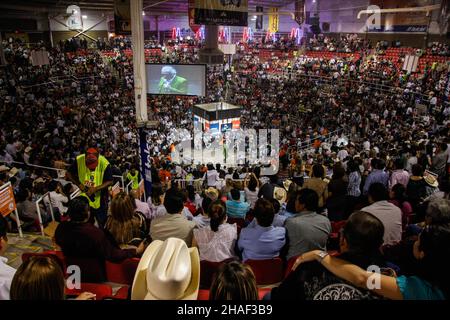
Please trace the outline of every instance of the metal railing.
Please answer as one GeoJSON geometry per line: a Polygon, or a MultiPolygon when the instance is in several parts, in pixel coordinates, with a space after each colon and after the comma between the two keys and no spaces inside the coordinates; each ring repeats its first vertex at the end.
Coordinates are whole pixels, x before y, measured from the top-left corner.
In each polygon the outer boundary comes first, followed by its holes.
{"type": "Polygon", "coordinates": [[[44,229],[41,211],[40,205],[40,201],[44,203],[44,206],[47,206],[47,204],[43,201],[45,197],[48,197],[48,206],[49,207],[52,220],[54,223],[55,219],[53,210],[53,206],[51,201],[51,197],[49,192],[48,192],[45,194],[36,201],[36,206],[39,222],[41,233],[43,237],[44,235],[44,229]]]}

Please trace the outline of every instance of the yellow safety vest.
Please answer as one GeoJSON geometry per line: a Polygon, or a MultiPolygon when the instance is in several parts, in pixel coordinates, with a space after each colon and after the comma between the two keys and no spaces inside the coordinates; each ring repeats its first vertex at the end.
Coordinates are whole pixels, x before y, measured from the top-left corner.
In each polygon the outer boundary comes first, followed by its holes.
{"type": "MultiPolygon", "coordinates": [[[[80,154],[77,158],[78,175],[80,183],[88,187],[94,186],[97,187],[103,185],[103,179],[104,173],[106,169],[110,162],[104,157],[100,155],[98,159],[98,164],[95,171],[91,171],[85,164],[85,154],[80,154]]],[[[87,198],[89,202],[90,207],[96,209],[100,208],[101,191],[95,193],[94,202],[89,198],[86,193],[82,192],[81,195],[87,198]]]]}
{"type": "Polygon", "coordinates": [[[129,174],[128,172],[127,177],[128,180],[133,182],[132,185],[132,189],[138,189],[139,187],[139,183],[138,179],[139,173],[136,171],[135,175],[133,177],[130,172],[129,174]]]}

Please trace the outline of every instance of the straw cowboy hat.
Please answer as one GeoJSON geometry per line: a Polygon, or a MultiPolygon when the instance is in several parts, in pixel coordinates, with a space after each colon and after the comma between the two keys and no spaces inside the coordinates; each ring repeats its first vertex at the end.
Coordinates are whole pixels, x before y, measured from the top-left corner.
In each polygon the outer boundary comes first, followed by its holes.
{"type": "Polygon", "coordinates": [[[424,178],[425,182],[430,186],[436,188],[439,186],[438,180],[437,180],[435,176],[431,175],[426,175],[424,178]]]}
{"type": "Polygon", "coordinates": [[[217,200],[219,197],[219,192],[216,188],[212,187],[210,187],[205,191],[205,195],[213,201],[217,200]]]}
{"type": "Polygon", "coordinates": [[[169,238],[164,241],[155,240],[148,246],[141,259],[138,266],[133,283],[131,297],[132,300],[196,300],[198,295],[200,275],[200,260],[197,248],[188,248],[186,244],[183,240],[175,238],[169,238]]]}
{"type": "Polygon", "coordinates": [[[280,187],[275,187],[273,197],[281,203],[287,202],[286,201],[287,197],[287,193],[285,189],[280,187]]]}

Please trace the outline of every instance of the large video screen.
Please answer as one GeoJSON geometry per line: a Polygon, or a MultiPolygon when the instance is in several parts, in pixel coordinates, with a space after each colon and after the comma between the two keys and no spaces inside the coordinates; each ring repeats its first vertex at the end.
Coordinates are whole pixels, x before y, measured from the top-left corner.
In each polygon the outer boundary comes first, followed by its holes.
{"type": "Polygon", "coordinates": [[[146,64],[147,89],[147,93],[152,94],[175,95],[206,96],[206,65],[202,64],[193,64],[189,65],[177,64],[146,64]]]}

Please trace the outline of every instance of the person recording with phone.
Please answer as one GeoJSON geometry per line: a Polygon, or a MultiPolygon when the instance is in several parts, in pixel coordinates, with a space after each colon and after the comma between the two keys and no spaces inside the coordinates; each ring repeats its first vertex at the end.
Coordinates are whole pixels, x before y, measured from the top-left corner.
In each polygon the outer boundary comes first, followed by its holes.
{"type": "Polygon", "coordinates": [[[187,94],[188,88],[188,83],[187,79],[183,78],[184,77],[177,76],[177,72],[175,68],[171,66],[164,66],[161,70],[161,78],[159,84],[159,93],[164,94],[187,94]]]}

